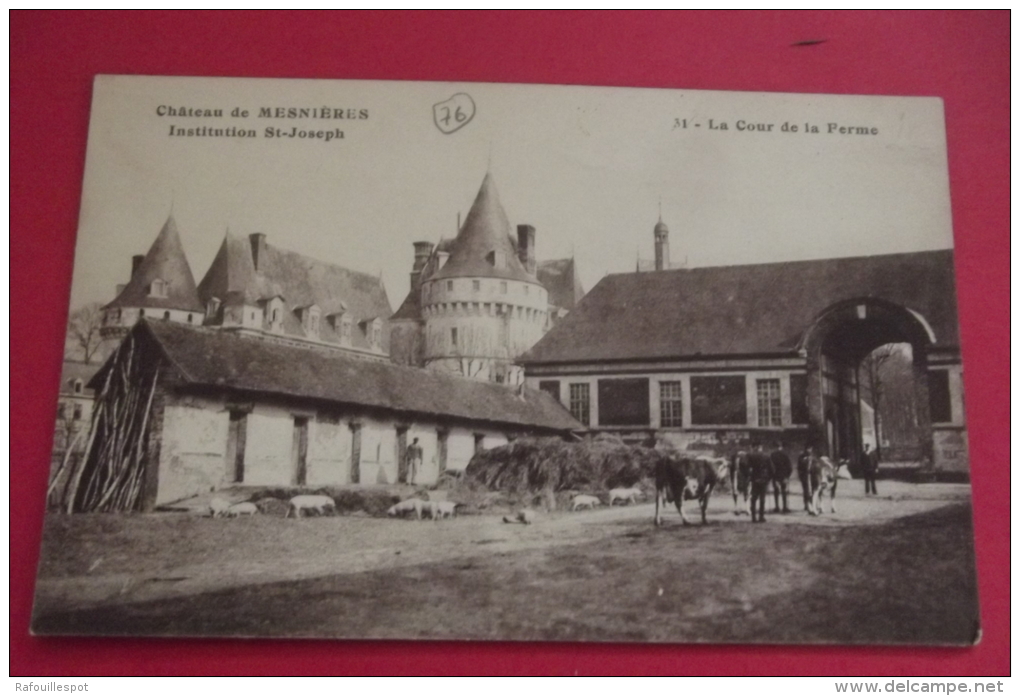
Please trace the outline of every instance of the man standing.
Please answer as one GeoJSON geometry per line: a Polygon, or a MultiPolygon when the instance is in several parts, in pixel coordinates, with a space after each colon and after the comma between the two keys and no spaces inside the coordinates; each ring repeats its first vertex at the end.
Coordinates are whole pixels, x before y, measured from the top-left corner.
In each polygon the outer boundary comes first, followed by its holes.
{"type": "Polygon", "coordinates": [[[413,440],[412,444],[407,447],[406,454],[408,469],[408,483],[415,484],[420,471],[423,457],[423,452],[422,447],[418,444],[419,440],[416,436],[413,440]]]}
{"type": "Polygon", "coordinates": [[[761,444],[755,446],[753,451],[748,455],[748,460],[750,471],[751,503],[751,510],[752,522],[765,522],[765,503],[768,486],[773,477],[773,467],[771,459],[762,450],[761,444]]]}
{"type": "Polygon", "coordinates": [[[810,512],[811,506],[811,495],[809,477],[809,473],[811,462],[814,456],[813,448],[809,445],[798,459],[797,466],[797,471],[801,486],[805,511],[810,512]]]}
{"type": "Polygon", "coordinates": [[[865,495],[872,494],[877,495],[876,481],[878,468],[878,462],[877,451],[870,450],[870,444],[865,442],[860,465],[865,482],[865,495]]]}

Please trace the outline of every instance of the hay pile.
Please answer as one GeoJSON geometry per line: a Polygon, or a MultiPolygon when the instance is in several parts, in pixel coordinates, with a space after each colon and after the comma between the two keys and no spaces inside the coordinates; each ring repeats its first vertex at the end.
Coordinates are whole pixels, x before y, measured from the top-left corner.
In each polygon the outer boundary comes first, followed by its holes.
{"type": "Polygon", "coordinates": [[[632,486],[654,475],[655,462],[664,455],[653,448],[626,445],[616,437],[600,436],[594,439],[581,442],[567,442],[554,438],[521,438],[506,445],[477,453],[470,462],[465,473],[468,479],[479,483],[488,489],[517,495],[542,491],[556,492],[565,490],[592,492],[618,487],[632,486]]]}

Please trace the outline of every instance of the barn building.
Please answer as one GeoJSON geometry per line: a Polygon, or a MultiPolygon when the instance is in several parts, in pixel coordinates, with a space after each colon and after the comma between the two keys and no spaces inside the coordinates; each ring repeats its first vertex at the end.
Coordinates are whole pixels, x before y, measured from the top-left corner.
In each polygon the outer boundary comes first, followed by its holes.
{"type": "Polygon", "coordinates": [[[318,351],[218,329],[171,322],[141,320],[124,339],[119,348],[87,386],[97,392],[93,443],[70,497],[70,508],[110,510],[143,510],[229,485],[308,486],[409,482],[406,448],[416,437],[424,455],[414,484],[432,484],[447,470],[462,471],[476,450],[500,445],[519,435],[567,436],[583,427],[557,402],[542,392],[471,380],[438,372],[362,359],[343,351],[318,351]]]}
{"type": "Polygon", "coordinates": [[[682,449],[728,449],[738,444],[783,442],[795,450],[809,443],[834,456],[857,458],[862,442],[857,366],[875,348],[892,342],[911,345],[920,455],[940,471],[966,472],[968,468],[957,313],[952,250],[861,257],[606,275],[573,310],[520,359],[530,386],[555,396],[582,424],[634,440],[667,439],[682,449]]]}
{"type": "Polygon", "coordinates": [[[533,226],[520,224],[513,237],[509,220],[502,205],[491,173],[487,173],[465,220],[456,237],[438,242],[415,242],[410,293],[390,319],[392,359],[399,364],[416,365],[482,380],[515,385],[523,382],[523,372],[515,359],[535,343],[550,327],[569,312],[584,294],[573,258],[539,262],[536,257],[536,232],[533,226]]]}

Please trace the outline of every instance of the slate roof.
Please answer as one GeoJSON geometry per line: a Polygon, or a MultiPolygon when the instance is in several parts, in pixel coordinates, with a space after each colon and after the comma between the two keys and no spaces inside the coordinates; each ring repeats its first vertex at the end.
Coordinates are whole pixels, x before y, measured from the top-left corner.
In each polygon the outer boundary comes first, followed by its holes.
{"type": "Polygon", "coordinates": [[[181,381],[190,385],[305,398],[326,402],[376,408],[408,414],[421,414],[563,432],[584,429],[555,398],[539,391],[524,388],[523,396],[514,388],[383,362],[366,361],[338,353],[328,354],[179,323],[141,321],[133,331],[151,337],[174,366],[181,381]]]}
{"type": "MultiPolygon", "coordinates": [[[[89,383],[92,378],[99,370],[103,364],[99,362],[92,362],[86,365],[84,362],[72,360],[63,360],[59,390],[60,395],[75,395],[73,387],[74,382],[79,379],[82,381],[83,387],[89,383]]],[[[88,390],[79,395],[93,396],[91,390],[88,390]]]]}
{"type": "Polygon", "coordinates": [[[547,289],[549,296],[549,303],[566,310],[572,310],[585,294],[580,279],[577,274],[575,260],[570,258],[543,261],[538,263],[537,272],[538,281],[547,289]]]}
{"type": "Polygon", "coordinates": [[[821,312],[838,301],[861,297],[883,298],[920,313],[931,324],[938,346],[959,346],[952,249],[876,256],[676,270],[606,276],[519,361],[525,364],[672,358],[703,356],[793,354],[801,337],[821,312]]]}
{"type": "Polygon", "coordinates": [[[185,255],[174,219],[170,216],[132,277],[115,299],[103,308],[132,307],[170,309],[199,312],[203,312],[204,308],[196,290],[195,281],[185,255]],[[168,282],[166,297],[150,297],[150,286],[156,278],[168,282]]]}
{"type": "Polygon", "coordinates": [[[501,203],[491,173],[486,173],[476,198],[457,236],[451,243],[449,260],[429,279],[439,279],[461,277],[486,277],[535,282],[535,277],[527,273],[517,256],[511,237],[511,226],[501,203]],[[496,267],[485,258],[493,251],[501,251],[507,260],[504,267],[496,267]]]}
{"type": "MultiPolygon", "coordinates": [[[[354,327],[367,320],[390,317],[392,310],[381,278],[354,271],[265,243],[265,254],[259,261],[260,270],[256,271],[250,238],[235,235],[228,232],[210,268],[198,287],[198,296],[204,304],[212,297],[216,297],[226,305],[237,303],[257,305],[275,296],[281,296],[288,310],[284,314],[283,333],[303,337],[306,332],[294,309],[315,304],[320,308],[321,316],[319,339],[328,343],[340,343],[339,325],[336,330],[325,320],[331,314],[345,312],[350,316],[354,327]]],[[[352,330],[351,346],[369,349],[368,337],[356,328],[352,330]]],[[[383,329],[383,351],[388,351],[388,329],[383,329]]]]}

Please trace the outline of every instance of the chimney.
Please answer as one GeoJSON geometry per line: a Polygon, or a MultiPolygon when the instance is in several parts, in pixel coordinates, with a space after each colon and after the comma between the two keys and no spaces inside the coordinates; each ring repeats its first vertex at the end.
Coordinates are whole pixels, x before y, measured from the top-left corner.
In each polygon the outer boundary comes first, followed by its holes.
{"type": "Polygon", "coordinates": [[[517,225],[518,241],[517,250],[519,260],[529,274],[535,275],[537,266],[535,255],[535,228],[530,225],[517,225]]]}
{"type": "Polygon", "coordinates": [[[420,277],[421,273],[433,251],[434,246],[431,242],[425,241],[413,242],[414,252],[414,261],[410,275],[411,288],[414,290],[418,289],[420,285],[420,277]]]}
{"type": "Polygon", "coordinates": [[[260,264],[264,265],[266,260],[266,235],[263,233],[254,233],[249,236],[252,252],[252,256],[255,269],[257,273],[262,270],[260,264]]]}
{"type": "Polygon", "coordinates": [[[137,272],[141,264],[144,259],[144,255],[132,255],[131,276],[132,280],[137,272]]]}

